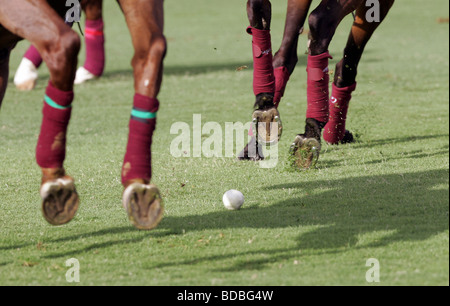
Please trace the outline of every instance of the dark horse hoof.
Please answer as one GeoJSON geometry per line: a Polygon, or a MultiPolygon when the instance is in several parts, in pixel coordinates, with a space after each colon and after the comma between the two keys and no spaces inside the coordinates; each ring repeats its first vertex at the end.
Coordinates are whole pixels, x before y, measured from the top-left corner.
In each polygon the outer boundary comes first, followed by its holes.
{"type": "Polygon", "coordinates": [[[264,158],[261,144],[257,143],[256,141],[256,137],[252,137],[250,141],[246,146],[239,154],[237,158],[238,160],[245,161],[245,160],[252,161],[259,161],[264,160],[264,158]]]}
{"type": "Polygon", "coordinates": [[[346,129],[345,134],[343,138],[340,142],[341,144],[345,144],[354,143],[355,141],[353,134],[349,131],[347,130],[346,129]]]}

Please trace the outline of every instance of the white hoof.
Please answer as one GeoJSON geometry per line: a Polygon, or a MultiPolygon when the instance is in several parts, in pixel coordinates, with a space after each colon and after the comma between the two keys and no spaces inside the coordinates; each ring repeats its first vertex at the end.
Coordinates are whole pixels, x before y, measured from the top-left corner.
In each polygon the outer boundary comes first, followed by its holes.
{"type": "Polygon", "coordinates": [[[90,80],[96,79],[99,78],[87,70],[83,67],[79,67],[77,71],[74,83],[76,85],[78,85],[90,80]]]}
{"type": "Polygon", "coordinates": [[[17,89],[24,91],[29,91],[34,89],[38,78],[38,74],[37,69],[31,61],[27,58],[23,58],[16,72],[14,79],[14,83],[17,89]]]}

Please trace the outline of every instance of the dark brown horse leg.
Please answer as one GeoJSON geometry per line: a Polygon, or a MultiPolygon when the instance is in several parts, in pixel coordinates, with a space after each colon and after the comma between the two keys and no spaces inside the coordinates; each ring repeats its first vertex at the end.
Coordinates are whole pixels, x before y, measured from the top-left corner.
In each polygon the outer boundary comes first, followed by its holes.
{"type": "Polygon", "coordinates": [[[10,50],[6,48],[2,50],[0,46],[0,107],[1,109],[2,101],[3,99],[7,88],[8,82],[9,70],[9,66],[10,50]]]}
{"type": "Polygon", "coordinates": [[[364,2],[363,0],[323,0],[316,9],[312,11],[309,17],[310,41],[307,68],[308,75],[307,84],[307,112],[306,116],[307,120],[305,135],[308,138],[315,138],[320,142],[322,129],[328,120],[329,84],[329,78],[328,61],[331,57],[328,52],[328,48],[338,25],[344,17],[352,12],[364,2]]]}
{"type": "Polygon", "coordinates": [[[238,159],[243,160],[253,160],[255,161],[263,159],[261,143],[273,143],[278,141],[279,136],[281,136],[281,125],[279,113],[274,104],[275,84],[275,78],[273,68],[273,59],[270,29],[271,19],[271,4],[269,0],[247,0],[247,13],[250,25],[247,29],[247,33],[252,35],[253,71],[253,89],[256,100],[254,105],[253,124],[251,132],[252,138],[250,142],[238,155],[238,159]]]}
{"type": "Polygon", "coordinates": [[[270,30],[271,18],[272,11],[271,10],[271,4],[269,0],[247,0],[247,14],[251,27],[261,30],[270,30]]]}
{"type": "Polygon", "coordinates": [[[254,93],[256,97],[255,109],[263,109],[273,107],[273,97],[275,89],[275,81],[273,73],[273,63],[271,37],[270,33],[271,15],[271,4],[269,0],[248,0],[247,5],[247,13],[250,25],[247,30],[248,33],[253,36],[253,52],[254,70],[253,83],[254,93]]]}
{"type": "Polygon", "coordinates": [[[318,7],[312,11],[309,17],[310,41],[308,53],[307,74],[307,109],[305,130],[304,134],[297,135],[291,147],[292,152],[296,158],[296,165],[300,168],[309,168],[314,165],[318,158],[321,150],[321,138],[322,130],[328,120],[329,115],[328,111],[329,103],[329,82],[328,61],[331,57],[328,52],[328,48],[337,27],[343,18],[358,7],[364,0],[322,0],[318,7]]]}
{"type": "Polygon", "coordinates": [[[298,61],[297,51],[298,45],[298,40],[304,25],[312,0],[289,0],[288,5],[284,33],[280,49],[276,53],[274,57],[273,64],[276,84],[274,102],[278,105],[281,99],[284,94],[285,88],[290,76],[293,72],[298,61]]]}
{"type": "Polygon", "coordinates": [[[78,52],[80,47],[80,40],[77,34],[71,30],[51,7],[43,0],[30,1],[28,0],[17,0],[13,2],[5,0],[0,0],[0,20],[3,26],[18,36],[27,39],[36,47],[46,63],[49,70],[51,83],[58,89],[64,91],[70,91],[74,88],[71,81],[74,78],[78,52]]]}
{"type": "Polygon", "coordinates": [[[285,66],[292,75],[298,60],[297,55],[297,51],[298,39],[305,22],[312,0],[289,0],[288,5],[285,26],[282,42],[280,48],[275,55],[273,63],[274,68],[285,66]]]}
{"type": "Polygon", "coordinates": [[[54,225],[61,225],[70,221],[74,216],[77,210],[79,202],[73,179],[65,174],[63,166],[66,149],[66,135],[71,113],[71,106],[73,99],[73,83],[80,44],[80,40],[77,34],[70,29],[59,15],[44,0],[18,0],[12,1],[0,0],[0,23],[7,29],[18,37],[26,38],[37,48],[47,65],[50,73],[50,81],[46,91],[41,130],[36,150],[36,160],[42,171],[41,196],[43,200],[42,206],[44,216],[48,222],[54,225]]]}
{"type": "Polygon", "coordinates": [[[87,20],[98,20],[102,18],[103,16],[102,17],[103,0],[83,0],[82,2],[81,0],[81,5],[84,12],[87,20]]]}
{"type": "Polygon", "coordinates": [[[367,22],[366,15],[370,7],[366,7],[364,3],[357,9],[354,23],[353,24],[351,30],[344,52],[343,58],[336,66],[334,81],[334,84],[339,88],[351,86],[356,82],[357,68],[366,45],[375,31],[387,15],[395,0],[380,0],[380,22],[367,22]]]}
{"type": "Polygon", "coordinates": [[[163,34],[164,19],[163,14],[163,0],[120,0],[120,4],[125,16],[132,40],[135,52],[132,62],[135,84],[135,93],[132,112],[129,127],[129,132],[127,150],[124,160],[122,171],[122,182],[124,186],[123,203],[132,224],[139,229],[149,230],[157,226],[163,215],[163,203],[157,187],[149,184],[152,176],[151,167],[151,150],[152,138],[156,123],[156,116],[159,105],[157,98],[162,83],[163,67],[163,62],[166,52],[166,40],[163,34]]]}
{"type": "Polygon", "coordinates": [[[349,143],[354,141],[353,136],[350,132],[345,129],[347,114],[352,92],[356,89],[356,78],[358,65],[366,45],[374,32],[387,15],[395,0],[382,0],[379,7],[380,9],[379,15],[380,19],[377,21],[369,22],[366,16],[372,8],[362,3],[356,12],[355,20],[351,29],[347,44],[344,50],[344,55],[342,59],[336,66],[334,81],[329,106],[330,115],[329,120],[324,129],[323,139],[331,144],[349,143]]]}
{"type": "Polygon", "coordinates": [[[314,56],[322,54],[327,51],[330,43],[335,33],[337,27],[345,16],[346,16],[358,8],[365,1],[361,0],[322,0],[318,7],[310,13],[309,20],[308,19],[310,30],[310,39],[309,54],[314,56]]]}

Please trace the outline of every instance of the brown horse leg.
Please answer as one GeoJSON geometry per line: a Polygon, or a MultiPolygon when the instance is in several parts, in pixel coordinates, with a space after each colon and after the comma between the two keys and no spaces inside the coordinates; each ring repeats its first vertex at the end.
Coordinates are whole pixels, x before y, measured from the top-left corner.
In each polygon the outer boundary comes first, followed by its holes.
{"type": "Polygon", "coordinates": [[[82,68],[77,71],[77,76],[74,84],[79,84],[94,78],[97,78],[103,75],[105,64],[105,47],[104,24],[102,14],[103,0],[86,0],[81,3],[82,8],[86,15],[85,32],[86,60],[82,68]]]}
{"type": "Polygon", "coordinates": [[[307,69],[307,111],[306,118],[305,133],[297,135],[291,147],[292,154],[296,157],[296,165],[300,168],[309,168],[314,165],[318,158],[321,150],[321,138],[322,130],[328,120],[329,114],[328,110],[329,98],[329,84],[328,61],[331,57],[328,52],[328,48],[337,27],[343,18],[358,7],[364,0],[322,0],[318,7],[309,16],[310,39],[307,69]]]}
{"type": "Polygon", "coordinates": [[[344,55],[341,61],[336,66],[334,81],[334,83],[338,88],[347,87],[352,85],[356,82],[357,68],[366,45],[374,32],[385,18],[393,4],[395,0],[380,0],[380,22],[368,22],[365,15],[370,7],[366,7],[364,3],[357,9],[354,23],[353,23],[347,44],[344,50],[344,55]]]}
{"type": "Polygon", "coordinates": [[[329,84],[328,61],[331,57],[328,52],[328,48],[337,27],[343,18],[358,7],[364,0],[323,0],[315,10],[313,10],[309,17],[310,41],[307,68],[307,112],[306,116],[307,120],[305,135],[308,138],[313,137],[320,142],[322,129],[328,120],[329,84]]]}
{"type": "Polygon", "coordinates": [[[271,18],[271,4],[269,0],[247,0],[247,13],[251,28],[252,27],[261,30],[270,30],[271,18]]]}
{"type": "Polygon", "coordinates": [[[358,8],[365,1],[361,0],[322,0],[318,7],[310,13],[309,20],[308,19],[310,30],[310,41],[309,54],[314,56],[322,54],[327,51],[330,43],[335,33],[337,27],[345,16],[346,16],[358,8]]]}
{"type": "Polygon", "coordinates": [[[2,101],[4,97],[8,83],[9,69],[9,65],[10,51],[9,49],[5,49],[1,50],[0,48],[0,108],[2,104],[2,101]]]}
{"type": "Polygon", "coordinates": [[[251,160],[255,161],[263,159],[262,151],[262,147],[259,142],[268,143],[276,142],[281,135],[281,121],[278,125],[280,115],[274,103],[275,85],[275,79],[273,65],[273,59],[270,29],[271,19],[271,4],[269,0],[247,0],[247,14],[250,25],[247,29],[247,33],[252,35],[253,71],[253,89],[256,100],[254,104],[253,123],[250,134],[253,137],[249,143],[238,155],[238,159],[243,160],[251,160]]]}
{"type": "Polygon", "coordinates": [[[273,107],[273,97],[275,89],[275,81],[273,71],[273,63],[272,48],[270,31],[271,17],[271,4],[269,0],[248,0],[247,5],[247,13],[250,25],[247,30],[248,33],[253,36],[253,52],[254,70],[253,83],[254,93],[256,97],[255,109],[264,109],[273,107]]]}
{"type": "Polygon", "coordinates": [[[274,57],[274,68],[283,66],[287,68],[292,75],[298,60],[297,55],[297,51],[298,39],[305,22],[312,0],[289,0],[288,5],[285,26],[284,33],[281,45],[274,57]]]}
{"type": "Polygon", "coordinates": [[[73,79],[75,72],[74,68],[80,44],[78,35],[70,29],[52,8],[43,0],[30,1],[28,0],[18,0],[14,1],[0,0],[0,20],[3,26],[18,36],[27,39],[36,47],[43,58],[46,62],[50,71],[51,83],[57,88],[64,91],[70,91],[74,88],[69,79],[73,79]]]}
{"type": "Polygon", "coordinates": [[[103,0],[82,0],[81,3],[82,8],[85,13],[87,21],[88,20],[97,20],[102,18],[102,14],[103,0]]]}
{"type": "Polygon", "coordinates": [[[274,102],[278,105],[281,99],[284,94],[285,88],[290,76],[293,72],[298,61],[297,51],[299,35],[301,34],[312,0],[289,0],[288,5],[284,33],[280,49],[276,53],[273,60],[273,64],[276,84],[274,102]]]}
{"type": "Polygon", "coordinates": [[[63,166],[66,149],[66,135],[71,113],[71,104],[73,100],[73,83],[80,44],[80,40],[77,34],[70,29],[59,15],[44,0],[17,0],[13,2],[6,0],[0,0],[0,23],[12,33],[29,40],[39,51],[47,65],[50,73],[50,81],[46,90],[41,131],[36,150],[36,159],[43,172],[41,188],[42,205],[44,216],[48,222],[54,225],[60,225],[69,222],[74,216],[77,210],[79,201],[72,178],[66,175],[63,166]]]}
{"type": "Polygon", "coordinates": [[[135,93],[132,113],[129,125],[129,132],[127,148],[122,170],[122,182],[125,188],[123,196],[123,204],[133,225],[139,229],[149,230],[157,226],[163,215],[163,204],[157,187],[149,184],[152,176],[151,167],[151,150],[152,138],[156,123],[156,115],[159,105],[157,98],[161,86],[163,70],[163,62],[166,52],[166,42],[163,32],[163,0],[120,0],[120,4],[125,16],[131,36],[135,52],[132,62],[135,84],[135,93]]]}
{"type": "Polygon", "coordinates": [[[335,75],[329,107],[330,114],[328,123],[325,127],[323,136],[326,141],[331,144],[348,143],[353,141],[353,135],[348,131],[346,131],[345,126],[349,104],[352,92],[356,89],[356,78],[358,65],[366,45],[374,32],[387,15],[395,0],[382,0],[380,3],[380,20],[372,22],[367,21],[366,15],[371,7],[366,7],[363,2],[356,12],[355,20],[352,27],[347,44],[344,50],[344,55],[342,59],[336,66],[335,75]]]}

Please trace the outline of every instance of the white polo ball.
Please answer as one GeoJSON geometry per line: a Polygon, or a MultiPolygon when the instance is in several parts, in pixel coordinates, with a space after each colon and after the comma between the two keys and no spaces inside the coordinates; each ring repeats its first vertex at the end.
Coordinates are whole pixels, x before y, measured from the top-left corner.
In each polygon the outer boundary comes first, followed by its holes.
{"type": "Polygon", "coordinates": [[[240,191],[236,190],[228,190],[223,196],[223,202],[225,207],[230,210],[237,210],[241,208],[244,202],[244,197],[242,193],[240,191]]]}

